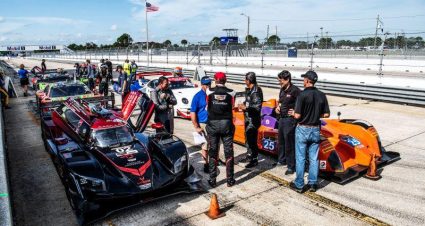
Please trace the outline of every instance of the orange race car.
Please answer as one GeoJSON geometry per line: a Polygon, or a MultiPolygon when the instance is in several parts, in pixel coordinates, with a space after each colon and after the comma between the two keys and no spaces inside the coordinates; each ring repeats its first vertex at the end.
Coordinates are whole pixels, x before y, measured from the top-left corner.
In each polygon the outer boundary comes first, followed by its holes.
{"type": "MultiPolygon", "coordinates": [[[[344,119],[323,119],[321,129],[321,140],[319,154],[319,160],[320,176],[340,184],[347,182],[364,174],[371,179],[379,179],[380,177],[376,172],[376,167],[382,167],[382,166],[400,159],[400,153],[386,151],[382,145],[378,134],[376,130],[371,124],[364,120],[344,119]]],[[[262,123],[259,129],[257,142],[259,149],[274,155],[278,154],[278,121],[274,110],[277,105],[275,98],[262,103],[262,123]]],[[[233,119],[236,129],[234,139],[235,143],[245,144],[244,123],[244,113],[236,108],[233,111],[233,119]]]]}

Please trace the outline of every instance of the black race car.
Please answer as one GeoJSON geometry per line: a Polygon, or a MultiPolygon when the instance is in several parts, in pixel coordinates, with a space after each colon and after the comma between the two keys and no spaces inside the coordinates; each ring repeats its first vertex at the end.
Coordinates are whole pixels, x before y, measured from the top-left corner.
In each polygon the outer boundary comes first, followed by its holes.
{"type": "Polygon", "coordinates": [[[200,179],[189,162],[189,155],[185,144],[178,138],[163,131],[161,124],[152,125],[158,131],[149,133],[144,131],[154,110],[154,103],[144,94],[138,91],[129,94],[125,100],[121,111],[106,109],[99,105],[95,105],[82,100],[68,99],[60,106],[52,111],[51,115],[42,118],[42,134],[47,150],[50,154],[65,188],[68,199],[78,218],[80,224],[90,223],[118,210],[174,194],[204,191],[201,185],[200,179]],[[137,106],[141,112],[136,120],[130,122],[130,117],[137,106]]]}

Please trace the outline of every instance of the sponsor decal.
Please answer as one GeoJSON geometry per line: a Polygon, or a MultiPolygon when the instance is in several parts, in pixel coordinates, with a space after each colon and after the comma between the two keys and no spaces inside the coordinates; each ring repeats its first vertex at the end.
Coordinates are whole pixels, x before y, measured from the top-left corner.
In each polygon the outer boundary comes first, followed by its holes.
{"type": "Polygon", "coordinates": [[[226,99],[226,95],[214,95],[214,99],[220,101],[224,101],[226,99]]]}
{"type": "Polygon", "coordinates": [[[131,146],[130,146],[119,147],[121,148],[111,149],[116,152],[116,156],[118,157],[129,158],[134,158],[134,154],[137,154],[138,152],[138,151],[131,148],[131,146]]]}
{"type": "Polygon", "coordinates": [[[322,170],[326,169],[326,161],[324,160],[320,160],[319,165],[319,169],[323,169],[322,170]]]}

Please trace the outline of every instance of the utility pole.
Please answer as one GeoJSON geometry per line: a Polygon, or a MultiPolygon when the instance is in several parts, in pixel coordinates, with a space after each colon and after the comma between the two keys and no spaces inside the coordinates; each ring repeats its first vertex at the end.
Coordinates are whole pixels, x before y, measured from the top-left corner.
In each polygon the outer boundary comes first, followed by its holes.
{"type": "Polygon", "coordinates": [[[316,40],[318,37],[316,34],[314,37],[314,40],[311,46],[311,51],[310,55],[311,53],[310,66],[310,70],[314,71],[313,70],[313,66],[314,60],[313,62],[314,50],[314,45],[316,41],[316,40]]]}
{"type": "Polygon", "coordinates": [[[328,48],[328,31],[326,31],[326,35],[325,40],[326,38],[325,42],[326,44],[325,45],[327,50],[328,48]]]}
{"type": "Polygon", "coordinates": [[[382,24],[382,20],[381,22],[380,18],[378,13],[376,24],[375,34],[374,43],[374,49],[376,49],[377,45],[377,41],[378,29],[380,29],[380,24],[382,24]]]}
{"type": "Polygon", "coordinates": [[[321,33],[321,40],[323,37],[323,27],[320,27],[321,33]]]}
{"type": "Polygon", "coordinates": [[[249,38],[250,22],[250,17],[243,13],[241,13],[242,16],[246,16],[247,18],[247,29],[246,44],[246,55],[248,58],[249,46],[249,40],[248,36],[249,38]]]}
{"type": "Polygon", "coordinates": [[[269,25],[267,25],[267,31],[266,38],[266,42],[268,42],[269,34],[269,25]]]}
{"type": "Polygon", "coordinates": [[[380,59],[379,70],[377,74],[380,77],[378,78],[382,78],[383,76],[382,68],[383,64],[384,50],[384,46],[387,36],[390,33],[387,33],[389,32],[385,33],[384,39],[381,45],[381,49],[380,54],[379,53],[380,59]]]}
{"type": "Polygon", "coordinates": [[[275,40],[275,44],[276,54],[277,52],[277,41],[278,43],[277,36],[278,38],[277,33],[277,26],[275,26],[275,38],[276,36],[275,40]]]}

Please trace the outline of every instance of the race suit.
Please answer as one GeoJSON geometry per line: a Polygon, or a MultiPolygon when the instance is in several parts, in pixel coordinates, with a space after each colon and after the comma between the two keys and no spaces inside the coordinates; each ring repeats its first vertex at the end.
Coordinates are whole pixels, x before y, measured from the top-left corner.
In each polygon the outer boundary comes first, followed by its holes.
{"type": "Polygon", "coordinates": [[[258,154],[258,144],[257,146],[258,129],[261,124],[261,112],[263,97],[262,89],[255,84],[251,89],[246,89],[246,98],[245,102],[246,110],[244,111],[245,125],[245,130],[246,144],[248,155],[249,160],[257,160],[258,154]]]}
{"type": "Polygon", "coordinates": [[[219,144],[221,139],[224,147],[224,152],[226,163],[226,175],[227,179],[233,179],[234,175],[234,162],[233,139],[235,129],[232,118],[233,98],[233,91],[222,85],[218,85],[214,88],[209,90],[212,92],[207,96],[208,116],[208,120],[206,128],[208,139],[209,148],[208,152],[209,158],[209,164],[210,180],[214,180],[218,175],[217,168],[219,156],[219,144]]]}
{"type": "Polygon", "coordinates": [[[177,104],[177,101],[171,89],[167,89],[163,90],[157,87],[155,90],[151,91],[151,98],[155,105],[155,114],[154,121],[162,123],[164,126],[165,130],[171,134],[173,134],[174,126],[173,121],[174,123],[174,111],[173,106],[177,104]]]}

